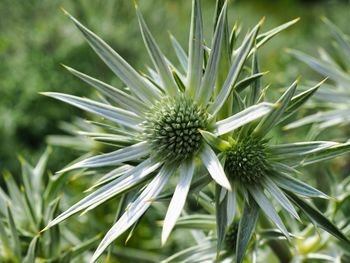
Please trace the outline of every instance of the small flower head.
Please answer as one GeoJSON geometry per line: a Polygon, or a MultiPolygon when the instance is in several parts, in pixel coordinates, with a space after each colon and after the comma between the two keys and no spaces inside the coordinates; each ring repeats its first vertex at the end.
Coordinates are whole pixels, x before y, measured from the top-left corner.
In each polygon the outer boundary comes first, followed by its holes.
{"type": "Polygon", "coordinates": [[[233,144],[226,152],[226,156],[225,169],[228,176],[231,180],[238,180],[244,183],[257,183],[265,174],[268,168],[267,157],[265,147],[265,141],[250,137],[247,137],[233,144]]]}
{"type": "Polygon", "coordinates": [[[147,115],[147,118],[144,124],[145,129],[143,133],[144,137],[150,144],[155,158],[169,162],[185,160],[197,152],[201,145],[202,141],[202,137],[199,131],[201,129],[206,129],[208,122],[208,115],[205,110],[192,100],[183,96],[179,96],[178,98],[173,98],[167,97],[155,104],[147,115]]]}

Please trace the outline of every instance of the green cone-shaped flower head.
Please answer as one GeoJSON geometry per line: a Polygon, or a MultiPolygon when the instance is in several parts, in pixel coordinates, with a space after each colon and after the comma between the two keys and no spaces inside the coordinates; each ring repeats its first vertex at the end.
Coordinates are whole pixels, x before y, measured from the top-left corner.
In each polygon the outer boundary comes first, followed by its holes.
{"type": "Polygon", "coordinates": [[[173,98],[167,97],[155,104],[147,114],[147,118],[144,124],[145,129],[143,135],[150,144],[155,158],[169,162],[185,160],[197,152],[201,145],[203,139],[199,131],[207,128],[208,122],[208,115],[205,110],[191,99],[182,95],[177,98],[173,98]]]}
{"type": "Polygon", "coordinates": [[[261,177],[266,174],[268,163],[266,157],[265,142],[255,138],[247,137],[233,144],[226,152],[226,156],[225,169],[228,176],[231,180],[238,180],[244,183],[254,183],[258,182],[261,177]]]}

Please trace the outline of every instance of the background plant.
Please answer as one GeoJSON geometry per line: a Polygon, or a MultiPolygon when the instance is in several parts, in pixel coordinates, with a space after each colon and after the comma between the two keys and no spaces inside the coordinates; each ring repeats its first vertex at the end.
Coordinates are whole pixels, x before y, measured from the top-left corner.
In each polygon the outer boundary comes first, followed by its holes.
{"type": "Polygon", "coordinates": [[[63,176],[55,176],[49,173],[46,169],[46,164],[51,150],[47,149],[34,168],[25,160],[21,158],[22,170],[20,184],[16,183],[13,176],[7,172],[4,175],[8,194],[0,187],[0,257],[2,261],[9,262],[73,262],[86,261],[88,256],[85,252],[93,246],[97,239],[95,236],[90,239],[82,240],[67,227],[56,227],[43,234],[39,233],[42,228],[59,213],[61,197],[57,195],[61,191],[67,179],[67,174],[63,176]]]}

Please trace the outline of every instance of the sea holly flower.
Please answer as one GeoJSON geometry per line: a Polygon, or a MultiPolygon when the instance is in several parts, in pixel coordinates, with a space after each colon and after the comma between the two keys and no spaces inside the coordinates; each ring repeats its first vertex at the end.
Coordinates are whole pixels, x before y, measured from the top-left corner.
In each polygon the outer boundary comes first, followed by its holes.
{"type": "Polygon", "coordinates": [[[116,52],[101,39],[66,12],[97,54],[124,83],[128,89],[117,89],[96,79],[68,67],[69,71],[101,92],[106,98],[101,102],[60,93],[50,92],[44,94],[100,116],[109,121],[105,124],[100,124],[112,133],[109,140],[120,146],[115,151],[95,156],[82,160],[62,170],[61,172],[82,168],[115,167],[112,171],[105,176],[90,189],[102,186],[84,198],[49,223],[46,230],[76,213],[89,211],[109,199],[127,192],[136,187],[141,191],[128,206],[125,212],[108,232],[94,254],[92,261],[96,260],[112,242],[134,224],[145,212],[167,184],[172,176],[178,174],[179,178],[165,218],[162,236],[162,244],[166,241],[183,207],[190,188],[197,160],[201,161],[215,182],[231,192],[231,185],[218,158],[212,148],[204,141],[201,131],[214,132],[219,136],[229,133],[243,125],[262,117],[279,106],[265,102],[253,105],[234,115],[222,114],[222,108],[231,109],[232,90],[238,86],[246,86],[260,74],[238,82],[240,73],[247,58],[253,54],[255,50],[273,36],[296,21],[291,22],[258,36],[262,20],[248,33],[239,47],[228,54],[222,49],[223,39],[227,39],[226,3],[221,6],[210,48],[204,48],[201,8],[199,0],[194,0],[193,4],[188,57],[173,38],[174,44],[180,59],[185,66],[186,74],[182,75],[165,57],[157,45],[140,12],[136,6],[140,28],[146,47],[156,70],[150,69],[150,76],[138,73],[116,52]],[[229,66],[223,83],[218,84],[219,66],[223,57],[230,60],[229,66]],[[119,145],[126,142],[129,146],[124,147],[119,145]]]}
{"type": "MultiPolygon", "coordinates": [[[[225,139],[207,131],[201,131],[206,141],[219,152],[220,159],[224,166],[226,174],[232,185],[232,191],[228,191],[218,186],[215,194],[218,244],[218,252],[219,254],[228,226],[233,222],[237,205],[242,207],[235,250],[236,262],[241,263],[248,244],[254,232],[258,221],[259,212],[262,211],[278,228],[286,238],[290,240],[290,235],[282,220],[275,209],[274,202],[276,202],[295,219],[300,220],[295,206],[308,216],[313,222],[344,242],[349,242],[346,236],[320,212],[300,197],[316,198],[329,198],[325,194],[296,178],[296,175],[302,173],[297,169],[337,157],[350,151],[350,143],[339,143],[331,141],[310,141],[281,144],[275,144],[268,134],[272,129],[297,111],[324,81],[304,92],[294,96],[297,85],[297,80],[284,93],[277,102],[278,106],[258,122],[248,123],[235,130],[232,135],[225,139]]],[[[244,110],[247,99],[238,98],[242,101],[241,110],[244,110]]],[[[260,83],[256,82],[255,89],[261,90],[260,83]]]]}

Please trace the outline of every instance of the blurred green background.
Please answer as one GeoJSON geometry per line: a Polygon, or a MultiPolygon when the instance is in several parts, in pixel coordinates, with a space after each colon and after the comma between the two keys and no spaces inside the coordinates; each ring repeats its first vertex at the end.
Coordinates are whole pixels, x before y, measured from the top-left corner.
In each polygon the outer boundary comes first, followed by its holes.
{"type": "MultiPolygon", "coordinates": [[[[81,71],[117,86],[121,83],[98,58],[84,41],[79,32],[60,10],[61,5],[104,39],[138,70],[145,70],[145,65],[150,62],[142,42],[137,23],[132,0],[49,0],[0,0],[0,134],[1,138],[0,163],[0,171],[9,170],[16,173],[20,170],[16,155],[21,155],[30,160],[35,160],[44,149],[47,135],[64,133],[60,129],[60,122],[72,120],[73,116],[85,117],[82,112],[71,107],[38,94],[43,91],[58,91],[88,96],[93,90],[69,74],[59,63],[66,64],[81,71]]],[[[253,26],[261,17],[266,16],[265,30],[297,17],[301,18],[300,22],[273,40],[263,48],[261,56],[262,70],[269,70],[270,74],[265,78],[265,82],[273,82],[273,87],[281,87],[301,75],[312,76],[312,72],[302,64],[289,57],[284,51],[287,46],[308,52],[314,55],[318,46],[326,47],[330,45],[329,34],[320,20],[320,16],[326,16],[346,32],[349,33],[350,6],[348,1],[326,0],[322,1],[282,0],[273,2],[265,0],[248,1],[238,0],[230,2],[229,17],[231,21],[239,20],[243,30],[253,26]]],[[[167,31],[172,32],[183,45],[187,42],[190,13],[190,0],[140,0],[139,4],[150,27],[167,56],[174,59],[167,31]]],[[[52,171],[59,169],[79,154],[78,151],[55,148],[50,164],[52,171]]],[[[204,24],[207,37],[211,34],[212,16],[215,4],[214,0],[203,1],[204,24]]]]}

